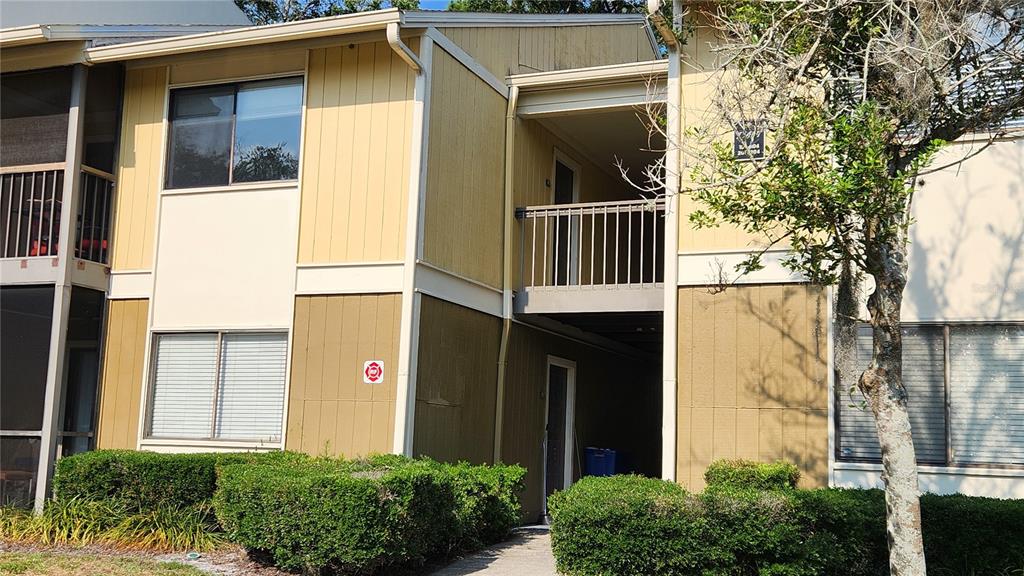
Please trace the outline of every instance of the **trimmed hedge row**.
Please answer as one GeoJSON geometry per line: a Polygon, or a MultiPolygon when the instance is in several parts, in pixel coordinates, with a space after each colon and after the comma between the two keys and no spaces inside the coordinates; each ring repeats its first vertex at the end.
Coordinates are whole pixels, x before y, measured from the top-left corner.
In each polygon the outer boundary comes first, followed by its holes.
{"type": "Polygon", "coordinates": [[[704,477],[707,485],[715,487],[722,486],[738,488],[749,488],[766,490],[789,489],[796,488],[800,475],[799,469],[793,464],[785,461],[778,461],[771,463],[761,463],[745,460],[720,460],[712,463],[705,472],[704,477]]]}
{"type": "MultiPolygon", "coordinates": [[[[718,484],[699,494],[690,493],[674,483],[633,476],[586,478],[548,500],[552,516],[552,545],[560,570],[571,576],[609,575],[671,575],[874,576],[888,573],[884,492],[877,490],[818,489],[814,490],[766,490],[718,484]]],[[[923,496],[922,519],[929,572],[1003,575],[1024,567],[1024,502],[962,496],[923,496]]]]}
{"type": "Polygon", "coordinates": [[[292,452],[171,454],[126,450],[97,450],[59,459],[56,464],[53,481],[53,496],[55,500],[69,500],[75,498],[87,501],[114,500],[145,510],[151,510],[164,506],[186,507],[206,503],[212,500],[216,487],[216,466],[224,464],[287,462],[301,462],[310,460],[308,456],[292,452]]]}
{"type": "Polygon", "coordinates": [[[526,471],[513,465],[492,467],[442,464],[430,461],[414,461],[389,455],[354,462],[322,459],[300,465],[288,462],[221,466],[214,508],[230,539],[252,550],[269,554],[280,568],[313,572],[327,569],[341,573],[372,573],[389,566],[421,563],[427,558],[470,549],[503,539],[518,520],[519,506],[516,497],[526,471]]]}

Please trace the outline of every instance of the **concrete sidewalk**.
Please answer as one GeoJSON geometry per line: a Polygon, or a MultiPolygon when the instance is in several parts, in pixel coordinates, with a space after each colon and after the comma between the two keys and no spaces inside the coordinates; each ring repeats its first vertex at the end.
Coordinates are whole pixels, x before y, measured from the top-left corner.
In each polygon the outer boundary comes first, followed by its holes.
{"type": "Polygon", "coordinates": [[[510,576],[527,574],[531,576],[557,576],[554,557],[551,550],[549,533],[546,526],[536,526],[517,529],[509,540],[460,559],[445,567],[430,574],[430,576],[459,576],[470,575],[493,576],[510,576]]]}

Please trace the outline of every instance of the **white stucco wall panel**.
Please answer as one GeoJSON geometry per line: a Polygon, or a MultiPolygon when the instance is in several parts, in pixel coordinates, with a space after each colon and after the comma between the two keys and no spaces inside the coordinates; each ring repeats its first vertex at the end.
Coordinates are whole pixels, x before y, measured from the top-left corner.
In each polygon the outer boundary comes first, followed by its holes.
{"type": "MultiPolygon", "coordinates": [[[[1024,320],[1024,137],[1016,140],[999,142],[962,163],[923,177],[923,183],[915,194],[913,212],[916,220],[911,229],[909,282],[905,294],[903,317],[904,321],[923,321],[1024,320]]],[[[978,151],[980,143],[959,143],[950,146],[939,155],[933,166],[940,167],[978,151]]]]}
{"type": "Polygon", "coordinates": [[[288,328],[291,324],[291,311],[296,275],[298,192],[295,188],[274,188],[263,190],[220,191],[195,194],[166,194],[162,197],[153,300],[153,330],[208,328],[288,328]]]}

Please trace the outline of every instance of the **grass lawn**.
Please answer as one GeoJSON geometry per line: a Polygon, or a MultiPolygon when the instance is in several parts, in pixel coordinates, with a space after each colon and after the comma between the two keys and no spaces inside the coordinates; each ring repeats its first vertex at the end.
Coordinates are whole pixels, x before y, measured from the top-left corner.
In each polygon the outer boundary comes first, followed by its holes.
{"type": "Polygon", "coordinates": [[[128,557],[122,558],[87,555],[72,555],[41,552],[0,552],[0,575],[49,576],[140,576],[144,575],[165,576],[201,576],[205,573],[191,566],[175,562],[162,562],[148,559],[128,557]]]}

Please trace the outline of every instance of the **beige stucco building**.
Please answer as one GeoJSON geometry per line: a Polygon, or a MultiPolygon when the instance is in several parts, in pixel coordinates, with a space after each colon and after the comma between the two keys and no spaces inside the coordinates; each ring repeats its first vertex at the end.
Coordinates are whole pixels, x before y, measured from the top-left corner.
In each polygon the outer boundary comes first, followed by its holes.
{"type": "MultiPolygon", "coordinates": [[[[702,109],[707,40],[700,36],[663,54],[645,17],[630,15],[507,15],[386,11],[119,43],[64,46],[59,37],[3,30],[4,80],[39,69],[70,69],[82,94],[104,66],[120,71],[115,162],[101,171],[70,155],[57,169],[96,178],[66,189],[81,207],[109,199],[109,224],[95,240],[80,215],[74,255],[24,253],[5,236],[4,293],[35,283],[54,261],[67,262],[66,285],[81,285],[103,293],[97,334],[79,342],[56,322],[38,329],[58,356],[83,345],[99,350],[90,368],[99,376],[92,404],[69,383],[78,372],[57,370],[45,380],[51,398],[38,439],[66,446],[59,424],[70,412],[94,412],[81,434],[87,447],[182,451],[286,449],[346,456],[391,452],[449,460],[519,463],[528,469],[523,518],[532,521],[543,513],[545,495],[598,468],[614,449],[617,471],[665,477],[700,490],[704,467],[717,458],[789,459],[800,465],[805,486],[877,484],[878,460],[832,374],[829,289],[805,283],[779,265],[780,252],[769,253],[768,267],[720,295],[708,292],[709,271],[753,249],[752,239],[730,229],[693,230],[685,216],[693,207],[675,196],[643,198],[621,177],[660,159],[675,176],[684,168],[676,147],[649,137],[636,108],[664,101],[670,132],[679,134],[691,111],[702,109]]],[[[921,428],[942,427],[943,460],[922,463],[924,489],[1024,497],[1024,448],[1018,404],[988,405],[978,399],[973,415],[946,409],[949,397],[977,398],[976,382],[1000,382],[1011,398],[1024,394],[1024,261],[1020,257],[1022,140],[1009,139],[962,167],[930,178],[917,208],[930,213],[916,229],[907,318],[925,334],[921,349],[941,351],[939,388],[941,424],[922,419],[921,428]],[[979,373],[970,352],[982,348],[1008,356],[999,369],[979,373]],[[999,448],[994,456],[967,451],[976,439],[999,448]],[[954,244],[946,232],[954,223],[962,231],[954,244]]],[[[23,176],[38,169],[3,162],[4,225],[17,220],[23,176]]],[[[32,481],[41,495],[50,466],[44,452],[32,481]]]]}

